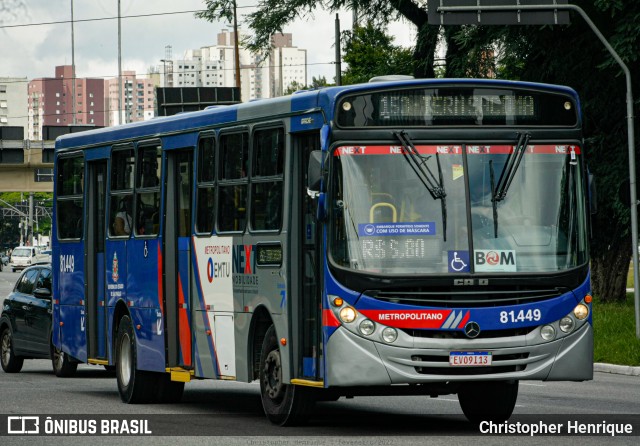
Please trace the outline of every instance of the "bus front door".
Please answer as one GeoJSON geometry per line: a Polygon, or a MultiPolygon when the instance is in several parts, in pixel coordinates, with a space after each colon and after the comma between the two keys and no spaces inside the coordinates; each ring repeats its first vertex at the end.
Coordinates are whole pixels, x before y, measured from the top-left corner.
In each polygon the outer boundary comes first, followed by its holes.
{"type": "Polygon", "coordinates": [[[164,236],[165,249],[164,256],[165,289],[164,296],[167,351],[167,366],[175,367],[193,368],[193,358],[191,320],[192,296],[191,271],[191,202],[193,149],[167,151],[166,168],[167,175],[165,209],[164,236]]]}
{"type": "Polygon", "coordinates": [[[320,139],[317,131],[300,135],[296,135],[293,141],[298,173],[294,180],[298,184],[293,189],[297,195],[295,202],[300,212],[294,213],[299,219],[292,229],[292,246],[297,247],[292,254],[299,260],[295,263],[300,266],[294,274],[297,279],[297,295],[301,297],[295,302],[291,302],[294,306],[293,313],[299,315],[298,334],[296,338],[301,340],[298,350],[298,369],[297,376],[307,380],[316,381],[323,381],[323,360],[321,316],[321,272],[322,268],[320,226],[316,221],[317,201],[307,194],[307,168],[311,151],[320,150],[320,139]]]}

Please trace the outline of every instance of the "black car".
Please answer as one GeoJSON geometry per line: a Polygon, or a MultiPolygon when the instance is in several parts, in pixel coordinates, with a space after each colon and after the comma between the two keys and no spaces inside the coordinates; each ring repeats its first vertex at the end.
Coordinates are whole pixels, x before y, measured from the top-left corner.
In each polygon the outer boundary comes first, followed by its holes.
{"type": "Polygon", "coordinates": [[[8,373],[18,373],[22,368],[24,359],[31,359],[36,358],[51,359],[54,372],[58,376],[70,376],[74,374],[78,363],[57,349],[52,344],[52,273],[50,265],[38,265],[24,269],[13,290],[4,301],[0,322],[0,363],[4,371],[8,373]]]}

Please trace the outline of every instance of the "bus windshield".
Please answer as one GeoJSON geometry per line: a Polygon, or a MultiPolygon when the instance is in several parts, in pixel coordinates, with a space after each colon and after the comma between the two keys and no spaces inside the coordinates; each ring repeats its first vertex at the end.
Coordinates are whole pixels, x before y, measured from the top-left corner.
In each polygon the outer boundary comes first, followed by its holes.
{"type": "Polygon", "coordinates": [[[330,245],[331,257],[339,266],[372,273],[413,275],[453,273],[522,273],[562,271],[586,263],[587,247],[583,179],[580,147],[573,145],[545,144],[526,144],[519,165],[513,170],[508,187],[502,196],[495,197],[500,177],[517,149],[516,141],[511,145],[415,145],[418,160],[433,177],[442,195],[432,193],[402,145],[338,146],[333,153],[330,245]]]}

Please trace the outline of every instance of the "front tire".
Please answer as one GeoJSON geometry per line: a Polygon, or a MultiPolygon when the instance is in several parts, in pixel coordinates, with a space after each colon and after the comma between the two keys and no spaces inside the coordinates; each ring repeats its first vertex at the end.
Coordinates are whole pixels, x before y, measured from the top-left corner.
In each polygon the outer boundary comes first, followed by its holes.
{"type": "Polygon", "coordinates": [[[157,378],[154,373],[149,372],[139,371],[136,366],[137,360],[136,339],[131,320],[129,316],[123,316],[119,324],[116,339],[116,374],[119,393],[122,401],[129,404],[135,404],[153,402],[157,378]]]}
{"type": "Polygon", "coordinates": [[[23,366],[24,359],[16,356],[13,349],[13,342],[12,333],[9,327],[5,327],[0,336],[0,363],[3,370],[7,373],[19,373],[23,366]]]}
{"type": "Polygon", "coordinates": [[[519,381],[498,381],[496,382],[487,382],[465,383],[458,392],[458,397],[460,405],[465,415],[470,422],[478,424],[482,421],[503,422],[509,419],[514,410],[517,398],[519,381]]]}
{"type": "Polygon", "coordinates": [[[72,360],[67,354],[62,351],[58,349],[52,344],[51,347],[51,353],[52,367],[54,372],[57,377],[70,377],[74,375],[77,369],[78,363],[72,360]]]}
{"type": "Polygon", "coordinates": [[[261,398],[264,411],[267,417],[272,423],[282,426],[301,424],[307,419],[315,403],[315,399],[311,389],[305,387],[292,385],[283,383],[282,374],[281,354],[278,344],[275,328],[273,324],[268,330],[263,341],[260,364],[260,378],[261,398]]]}

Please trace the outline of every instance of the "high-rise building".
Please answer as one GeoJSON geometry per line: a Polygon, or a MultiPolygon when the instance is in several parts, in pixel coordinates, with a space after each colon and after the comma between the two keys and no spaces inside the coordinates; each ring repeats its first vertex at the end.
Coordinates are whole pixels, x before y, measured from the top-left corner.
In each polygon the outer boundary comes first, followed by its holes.
{"type": "MultiPolygon", "coordinates": [[[[281,96],[293,82],[299,85],[307,85],[306,50],[293,47],[291,34],[277,34],[272,37],[273,49],[266,58],[253,54],[245,48],[239,48],[241,91],[241,97],[243,101],[281,96]]],[[[172,87],[236,87],[235,76],[234,33],[224,29],[217,37],[217,44],[185,51],[183,58],[169,61],[163,58],[159,71],[163,73],[163,86],[172,87]]]]}
{"type": "Polygon", "coordinates": [[[13,77],[0,77],[0,127],[8,126],[25,127],[25,135],[28,125],[28,120],[27,107],[25,101],[27,94],[27,88],[28,82],[26,77],[21,78],[13,77]]]}
{"type": "Polygon", "coordinates": [[[28,100],[28,133],[29,139],[38,140],[42,138],[42,126],[93,125],[101,127],[107,125],[105,119],[104,80],[97,78],[75,78],[75,99],[73,88],[74,77],[71,65],[56,66],[54,78],[38,78],[29,82],[27,94],[28,100]]]}
{"type": "Polygon", "coordinates": [[[122,71],[122,86],[121,91],[118,87],[118,78],[110,79],[105,82],[104,94],[105,98],[106,122],[106,126],[120,125],[118,124],[149,120],[155,116],[155,94],[154,90],[160,78],[142,77],[138,77],[135,71],[122,71]],[[118,99],[118,94],[123,94],[119,102],[118,99]],[[117,110],[121,110],[119,114],[117,110]]]}

